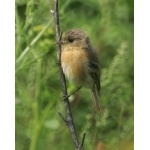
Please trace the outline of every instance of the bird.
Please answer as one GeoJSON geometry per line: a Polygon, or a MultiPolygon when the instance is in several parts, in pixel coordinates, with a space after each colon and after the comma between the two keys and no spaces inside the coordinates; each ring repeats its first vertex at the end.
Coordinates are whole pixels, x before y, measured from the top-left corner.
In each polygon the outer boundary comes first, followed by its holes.
{"type": "Polygon", "coordinates": [[[86,33],[79,29],[73,29],[65,33],[63,38],[59,41],[61,45],[61,64],[63,72],[68,80],[77,85],[90,89],[90,92],[92,96],[92,99],[95,111],[99,112],[101,111],[100,102],[100,69],[99,64],[98,57],[91,44],[90,39],[86,34],[86,33]]]}

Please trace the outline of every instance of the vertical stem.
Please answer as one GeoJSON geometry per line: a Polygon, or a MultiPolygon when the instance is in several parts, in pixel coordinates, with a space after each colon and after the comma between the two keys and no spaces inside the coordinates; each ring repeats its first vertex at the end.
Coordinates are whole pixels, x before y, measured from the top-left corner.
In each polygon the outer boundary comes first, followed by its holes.
{"type": "MultiPolygon", "coordinates": [[[[60,76],[61,83],[63,94],[63,96],[67,98],[64,98],[64,101],[65,106],[67,115],[67,124],[70,131],[70,133],[72,137],[76,150],[79,150],[80,148],[80,146],[76,132],[76,131],[72,115],[71,111],[70,106],[69,100],[67,96],[68,95],[67,90],[65,77],[61,66],[61,45],[59,44],[57,44],[57,50],[58,62],[60,62],[59,68],[60,76]]],[[[55,0],[54,13],[55,28],[56,32],[56,41],[57,43],[60,39],[60,31],[59,20],[58,5],[58,0],[55,0]]]]}

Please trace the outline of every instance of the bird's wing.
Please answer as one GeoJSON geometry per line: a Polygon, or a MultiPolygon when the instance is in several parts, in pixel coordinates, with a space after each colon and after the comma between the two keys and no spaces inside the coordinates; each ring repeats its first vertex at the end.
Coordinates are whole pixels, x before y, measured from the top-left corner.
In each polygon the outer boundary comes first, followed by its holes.
{"type": "Polygon", "coordinates": [[[100,70],[98,64],[95,62],[88,62],[89,72],[90,75],[94,81],[95,84],[97,88],[97,92],[98,90],[100,94],[100,70]]]}

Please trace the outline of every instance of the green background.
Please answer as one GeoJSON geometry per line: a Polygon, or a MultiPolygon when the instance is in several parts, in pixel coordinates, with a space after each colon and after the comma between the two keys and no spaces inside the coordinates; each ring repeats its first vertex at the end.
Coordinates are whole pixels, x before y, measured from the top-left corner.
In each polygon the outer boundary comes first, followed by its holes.
{"type": "MultiPolygon", "coordinates": [[[[134,51],[133,53],[134,45],[134,4],[133,0],[59,0],[60,27],[63,33],[73,28],[79,28],[88,34],[91,40],[92,45],[96,50],[99,57],[101,69],[101,101],[103,112],[102,116],[93,111],[93,107],[89,91],[88,89],[83,88],[70,98],[71,106],[75,123],[80,142],[85,131],[86,135],[84,146],[84,150],[133,150],[134,132],[134,51]]],[[[15,129],[16,134],[15,137],[16,150],[74,150],[74,146],[68,129],[58,114],[60,111],[64,116],[66,115],[62,98],[62,93],[58,68],[57,63],[57,59],[55,39],[55,28],[52,14],[50,12],[53,8],[54,3],[53,0],[16,0],[16,21],[15,19],[16,27],[15,33],[16,39],[16,51],[15,55],[16,59],[16,83],[15,120],[16,124],[15,129]]],[[[77,88],[67,81],[68,92],[70,93],[77,88]]]]}

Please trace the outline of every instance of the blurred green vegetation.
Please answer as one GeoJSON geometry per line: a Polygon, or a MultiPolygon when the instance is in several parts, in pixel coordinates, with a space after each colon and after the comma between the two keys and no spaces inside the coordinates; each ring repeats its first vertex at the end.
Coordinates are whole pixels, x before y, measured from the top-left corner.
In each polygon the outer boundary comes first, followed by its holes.
{"type": "MultiPolygon", "coordinates": [[[[97,51],[99,55],[101,70],[101,102],[103,109],[103,114],[101,117],[93,111],[91,98],[88,90],[83,88],[70,98],[75,124],[81,141],[83,132],[87,133],[84,145],[84,150],[133,150],[134,132],[134,94],[133,90],[134,86],[134,40],[133,36],[134,28],[134,4],[133,0],[83,0],[59,0],[60,21],[61,29],[65,32],[70,29],[75,28],[79,28],[85,31],[91,39],[92,44],[97,51]]],[[[57,113],[58,111],[65,115],[59,73],[57,65],[56,49],[55,44],[55,32],[53,18],[49,11],[53,8],[53,0],[16,0],[16,34],[16,51],[15,55],[16,59],[16,130],[16,150],[71,150],[75,149],[67,127],[57,113]]],[[[69,93],[77,88],[67,82],[69,93]]]]}

